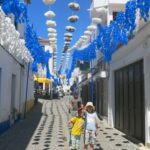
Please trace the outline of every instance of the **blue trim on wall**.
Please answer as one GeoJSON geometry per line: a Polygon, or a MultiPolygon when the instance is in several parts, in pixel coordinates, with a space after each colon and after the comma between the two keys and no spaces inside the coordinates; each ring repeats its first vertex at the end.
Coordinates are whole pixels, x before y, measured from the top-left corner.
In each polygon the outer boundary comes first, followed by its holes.
{"type": "MultiPolygon", "coordinates": [[[[10,125],[10,121],[8,120],[6,121],[5,121],[1,123],[0,124],[0,134],[1,134],[10,128],[12,125],[10,125]]],[[[21,114],[19,114],[18,113],[17,118],[14,122],[16,123],[17,122],[21,119],[21,114]]]]}
{"type": "Polygon", "coordinates": [[[8,119],[7,121],[0,123],[0,134],[4,132],[8,129],[10,128],[10,123],[8,119]]]}

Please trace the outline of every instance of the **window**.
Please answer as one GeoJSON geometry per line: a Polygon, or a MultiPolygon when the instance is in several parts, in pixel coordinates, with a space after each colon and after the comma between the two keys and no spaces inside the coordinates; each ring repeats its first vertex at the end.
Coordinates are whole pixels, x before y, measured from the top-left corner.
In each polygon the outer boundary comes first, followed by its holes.
{"type": "Polygon", "coordinates": [[[113,12],[113,20],[116,20],[117,14],[119,12],[113,12]]]}

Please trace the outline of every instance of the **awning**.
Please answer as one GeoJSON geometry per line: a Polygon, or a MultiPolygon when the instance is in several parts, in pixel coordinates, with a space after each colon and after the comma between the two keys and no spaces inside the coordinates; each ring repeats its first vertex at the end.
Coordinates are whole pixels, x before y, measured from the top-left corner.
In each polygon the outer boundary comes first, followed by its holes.
{"type": "Polygon", "coordinates": [[[51,80],[47,78],[39,77],[34,76],[34,81],[37,81],[39,83],[50,83],[51,81],[51,80]]]}

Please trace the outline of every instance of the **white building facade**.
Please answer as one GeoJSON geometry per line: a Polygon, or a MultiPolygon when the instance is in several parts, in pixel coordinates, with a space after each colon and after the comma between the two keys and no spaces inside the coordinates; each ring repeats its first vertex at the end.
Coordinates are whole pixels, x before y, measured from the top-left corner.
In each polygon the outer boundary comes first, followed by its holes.
{"type": "MultiPolygon", "coordinates": [[[[93,76],[94,82],[95,94],[95,100],[96,110],[100,116],[104,117],[110,126],[116,128],[125,133],[129,136],[134,138],[145,144],[149,146],[150,142],[150,91],[150,71],[149,67],[150,63],[150,20],[146,23],[141,20],[140,19],[137,12],[137,26],[134,39],[129,40],[128,46],[122,46],[114,53],[110,62],[109,66],[105,68],[99,61],[103,55],[99,54],[98,53],[98,57],[92,61],[93,68],[100,68],[98,72],[93,76]],[[100,71],[104,68],[109,70],[109,76],[105,79],[100,79],[100,71]]],[[[117,12],[124,10],[127,0],[117,1],[119,0],[105,0],[101,1],[97,0],[93,0],[90,10],[90,14],[91,18],[97,17],[102,19],[102,25],[109,25],[110,21],[114,20],[117,12]]],[[[83,93],[90,92],[90,86],[88,82],[84,82],[82,86],[83,93]]],[[[87,93],[85,98],[89,97],[87,93]]]]}
{"type": "MultiPolygon", "coordinates": [[[[4,132],[7,129],[13,124],[26,114],[26,112],[30,110],[34,103],[34,93],[33,76],[31,70],[31,64],[26,63],[20,58],[16,57],[16,54],[13,54],[9,53],[8,49],[7,49],[1,45],[0,46],[0,133],[4,132]],[[30,68],[28,72],[28,64],[30,68]],[[28,83],[27,85],[27,81],[28,79],[28,83]]],[[[19,26],[20,38],[22,39],[23,37],[23,24],[19,26]]],[[[13,18],[12,21],[13,23],[13,18]]]]}

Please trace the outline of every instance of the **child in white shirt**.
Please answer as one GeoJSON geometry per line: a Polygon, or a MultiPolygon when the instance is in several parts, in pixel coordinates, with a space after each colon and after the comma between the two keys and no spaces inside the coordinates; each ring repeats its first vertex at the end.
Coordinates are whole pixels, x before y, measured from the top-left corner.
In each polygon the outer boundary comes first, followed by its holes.
{"type": "Polygon", "coordinates": [[[94,111],[94,107],[92,102],[87,102],[86,106],[85,107],[86,110],[85,115],[85,142],[84,149],[87,150],[89,145],[90,147],[91,148],[89,149],[94,150],[94,146],[96,139],[96,138],[98,131],[99,125],[98,127],[98,122],[100,121],[98,117],[96,112],[94,111]]]}

